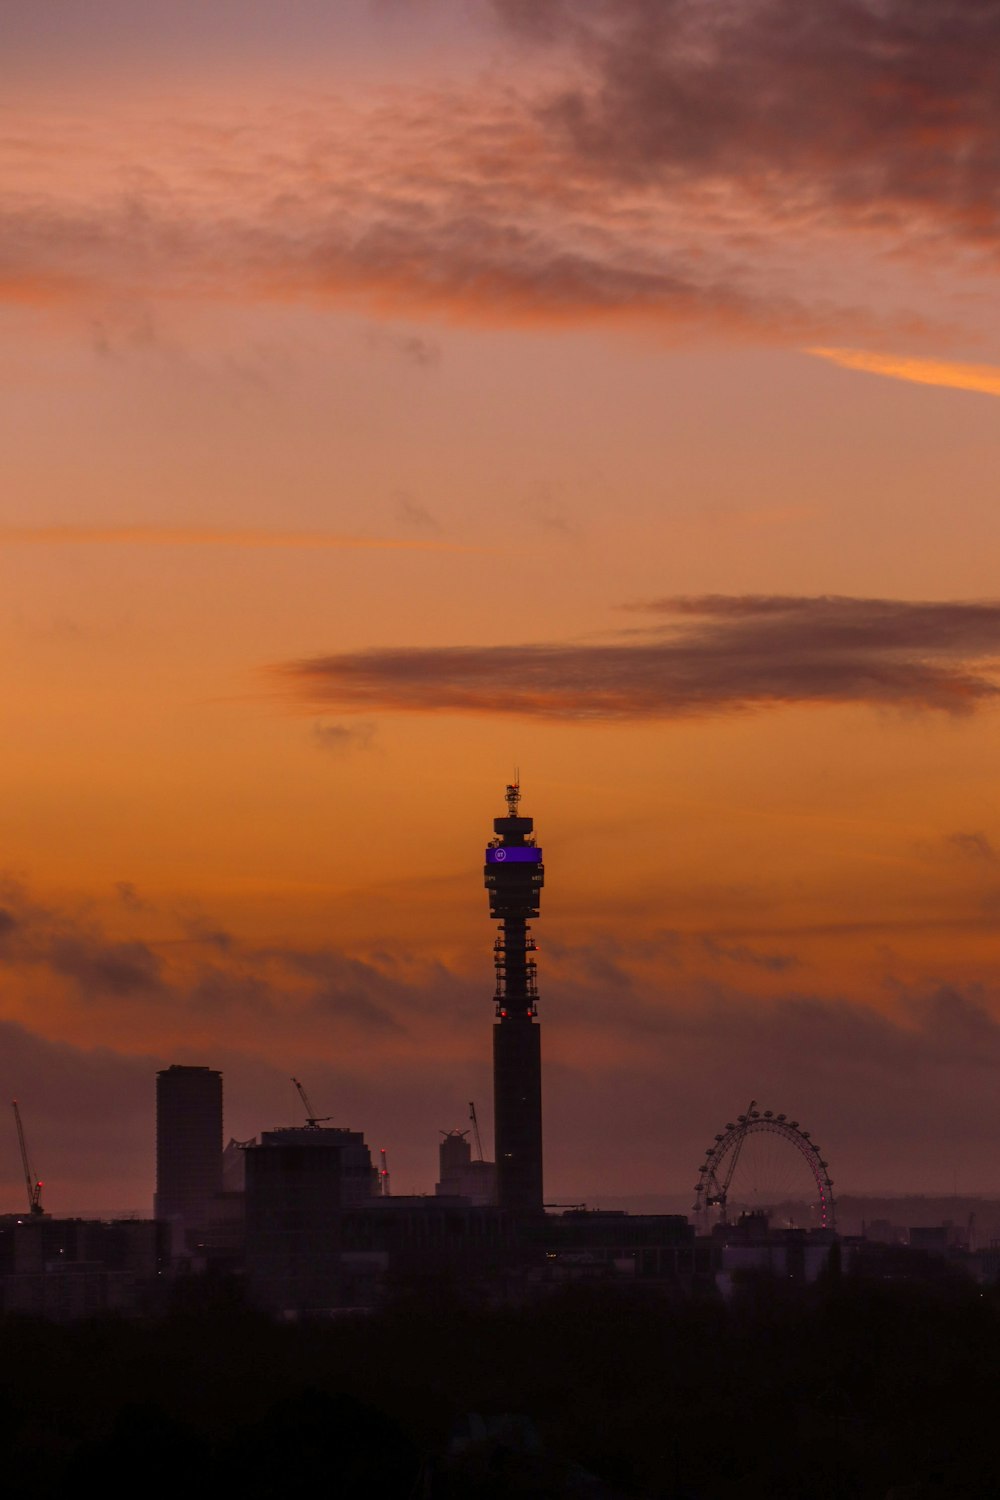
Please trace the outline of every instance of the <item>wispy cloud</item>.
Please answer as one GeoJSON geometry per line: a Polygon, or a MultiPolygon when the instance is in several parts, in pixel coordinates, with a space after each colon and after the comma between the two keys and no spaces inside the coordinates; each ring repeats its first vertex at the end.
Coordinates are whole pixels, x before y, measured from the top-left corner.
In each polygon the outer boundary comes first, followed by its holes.
{"type": "MultiPolygon", "coordinates": [[[[150,117],[119,104],[72,135],[64,118],[37,122],[42,153],[29,157],[0,141],[0,162],[14,182],[0,221],[0,297],[55,309],[83,302],[99,324],[111,302],[140,305],[145,297],[348,303],[392,325],[398,317],[509,326],[619,325],[673,337],[710,333],[773,341],[828,343],[847,316],[871,338],[918,327],[923,305],[917,280],[901,291],[903,261],[996,272],[1000,227],[995,191],[1000,102],[991,61],[1000,45],[1000,14],[991,0],[747,0],[747,4],[706,6],[697,0],[580,0],[574,4],[496,0],[496,11],[525,45],[514,84],[484,74],[472,84],[323,99],[271,95],[269,109],[224,111],[218,101],[150,117]],[[861,308],[836,277],[848,245],[878,284],[861,308]]],[[[438,359],[433,339],[389,333],[387,345],[422,367],[438,359]]]]}
{"type": "Polygon", "coordinates": [[[804,351],[842,367],[912,383],[962,390],[1000,397],[1000,366],[959,363],[936,359],[914,358],[855,349],[812,347],[804,351]]]}
{"type": "Polygon", "coordinates": [[[498,14],[531,44],[570,46],[579,60],[579,73],[569,86],[553,92],[546,107],[550,128],[562,134],[582,170],[638,185],[657,181],[680,189],[735,190],[743,205],[754,201],[789,223],[805,214],[878,232],[945,223],[972,241],[995,244],[1000,221],[996,197],[996,142],[1000,113],[994,61],[1000,42],[1000,10],[992,0],[830,0],[805,7],[796,0],[749,0],[738,5],[704,5],[698,0],[538,0],[493,0],[498,14]]]}
{"type": "MultiPolygon", "coordinates": [[[[38,985],[43,1010],[57,992],[83,1002],[96,1015],[118,1015],[127,1007],[131,1024],[140,1021],[143,1012],[161,1034],[173,1021],[195,1027],[200,1019],[239,1015],[267,1028],[295,1007],[300,1017],[320,1013],[348,1028],[399,1030],[407,1008],[408,984],[377,964],[333,949],[243,943],[204,923],[181,920],[181,935],[122,939],[88,913],[37,902],[16,881],[0,878],[0,973],[16,977],[19,989],[38,985]]],[[[143,905],[125,902],[134,921],[146,915],[143,905]]]]}
{"type": "Polygon", "coordinates": [[[513,715],[580,721],[670,718],[793,704],[857,703],[963,713],[992,702],[1000,695],[994,664],[1000,653],[1000,602],[931,602],[827,597],[707,596],[666,598],[631,607],[666,621],[607,643],[542,643],[487,647],[397,648],[315,657],[280,664],[271,671],[301,702],[342,711],[407,711],[513,715]]]}
{"type": "Polygon", "coordinates": [[[980,831],[959,831],[949,836],[949,843],[964,856],[969,859],[980,863],[993,864],[1000,862],[1000,856],[987,835],[980,831]]]}
{"type": "Polygon", "coordinates": [[[393,508],[398,522],[415,530],[430,534],[440,533],[443,527],[435,515],[406,492],[396,491],[393,508]]]}
{"type": "Polygon", "coordinates": [[[705,951],[711,958],[739,964],[748,964],[774,974],[781,974],[796,966],[800,962],[795,954],[783,952],[763,952],[746,944],[738,943],[726,943],[708,935],[702,939],[705,951]]]}
{"type": "Polygon", "coordinates": [[[326,550],[398,550],[468,552],[480,549],[437,540],[390,537],[386,538],[349,536],[319,531],[272,530],[244,528],[46,525],[42,526],[0,526],[0,546],[35,545],[124,545],[326,550]]]}
{"type": "MultiPolygon", "coordinates": [[[[478,958],[472,970],[416,961],[404,951],[360,959],[335,947],[221,936],[211,920],[180,938],[125,940],[86,913],[31,899],[22,888],[0,881],[0,973],[7,1005],[0,1032],[8,1092],[28,1101],[54,1209],[83,1174],[101,1178],[109,1160],[139,1181],[149,1181],[154,1070],[172,1061],[206,1062],[226,1070],[228,1128],[236,1103],[245,1136],[292,1113],[289,1076],[307,1056],[314,1099],[330,1099],[330,1112],[369,1135],[389,1120],[403,1160],[412,1152],[414,1180],[425,1185],[441,1110],[464,1109],[455,1079],[480,1069],[490,1024],[478,958]],[[86,1032],[68,1041],[56,1001],[67,995],[86,1002],[86,1032]],[[112,1039],[114,1051],[93,1044],[103,1035],[112,1039]]],[[[942,1117],[965,1153],[989,1130],[1000,1131],[1000,1100],[994,1083],[1000,1052],[995,973],[976,986],[918,981],[914,990],[894,985],[892,1016],[834,990],[824,995],[809,989],[810,958],[805,927],[775,945],[762,930],[664,933],[652,950],[591,926],[580,942],[547,943],[544,1013],[565,1020],[561,1061],[549,1073],[556,1152],[565,1153],[564,1173],[579,1173],[581,1160],[602,1163],[605,1181],[618,1182],[606,1120],[622,1116],[638,1140],[653,1135],[669,1181],[683,1184],[688,1156],[751,1086],[772,1107],[793,1111],[828,1141],[838,1180],[887,1174],[897,1161],[919,1183],[918,1151],[939,1138],[942,1117]],[[677,1136],[677,1119],[691,1121],[695,1141],[677,1136]],[[927,1097],[941,1106],[928,1120],[927,1097]]],[[[127,906],[114,915],[132,929],[155,923],[151,911],[127,906]]]]}
{"type": "Polygon", "coordinates": [[[371,748],[375,733],[376,727],[373,723],[364,722],[352,725],[346,725],[334,723],[318,723],[313,726],[312,735],[313,743],[325,752],[335,755],[343,755],[355,750],[367,750],[371,748]]]}
{"type": "MultiPolygon", "coordinates": [[[[658,329],[721,326],[761,335],[776,325],[795,328],[800,341],[828,336],[832,321],[805,306],[786,286],[747,285],[744,250],[718,243],[709,257],[704,230],[678,221],[676,207],[652,202],[639,213],[581,189],[575,168],[536,109],[510,91],[412,93],[361,107],[287,108],[278,132],[220,131],[204,120],[190,119],[174,135],[156,125],[156,174],[124,197],[120,189],[122,139],[146,139],[149,122],[122,122],[112,138],[91,148],[98,159],[86,162],[87,180],[103,183],[82,200],[59,179],[11,198],[0,222],[0,297],[58,308],[81,302],[99,323],[109,298],[138,304],[148,297],[335,303],[360,306],[392,326],[401,315],[457,323],[553,327],[599,322],[658,329]]],[[[402,355],[425,366],[434,363],[437,345],[427,338],[388,337],[402,355]]]]}

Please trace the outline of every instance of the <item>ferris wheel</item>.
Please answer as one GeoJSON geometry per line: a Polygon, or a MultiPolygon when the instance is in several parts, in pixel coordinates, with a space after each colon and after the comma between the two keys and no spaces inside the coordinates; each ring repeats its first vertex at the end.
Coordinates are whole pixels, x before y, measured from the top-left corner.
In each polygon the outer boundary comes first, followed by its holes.
{"type": "Polygon", "coordinates": [[[809,1201],[818,1227],[835,1229],[835,1204],[832,1180],[820,1148],[797,1121],[769,1110],[759,1111],[753,1099],[746,1112],[727,1124],[724,1132],[716,1135],[699,1169],[694,1212],[708,1219],[711,1209],[718,1208],[721,1222],[729,1222],[729,1213],[770,1211],[785,1203],[809,1201]]]}

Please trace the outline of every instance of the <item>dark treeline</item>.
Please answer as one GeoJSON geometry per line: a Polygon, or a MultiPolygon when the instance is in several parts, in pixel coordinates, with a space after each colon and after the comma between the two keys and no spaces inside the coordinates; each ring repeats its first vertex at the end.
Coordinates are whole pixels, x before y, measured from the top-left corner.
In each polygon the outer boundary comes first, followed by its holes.
{"type": "Polygon", "coordinates": [[[935,1283],[840,1281],[809,1290],[765,1281],[747,1281],[728,1307],[713,1300],[674,1303],[597,1288],[571,1288],[525,1308],[485,1311],[462,1308],[440,1286],[414,1289],[377,1315],[321,1323],[273,1324],[242,1308],[231,1290],[193,1283],[166,1314],[143,1321],[102,1321],[65,1326],[10,1319],[0,1323],[0,1426],[5,1494],[30,1497],[129,1492],[141,1497],[217,1494],[233,1496],[456,1497],[483,1496],[714,1497],[976,1497],[997,1493],[1000,1306],[996,1293],[945,1277],[935,1283]],[[463,1448],[452,1439],[469,1426],[470,1412],[485,1418],[463,1448]]]}

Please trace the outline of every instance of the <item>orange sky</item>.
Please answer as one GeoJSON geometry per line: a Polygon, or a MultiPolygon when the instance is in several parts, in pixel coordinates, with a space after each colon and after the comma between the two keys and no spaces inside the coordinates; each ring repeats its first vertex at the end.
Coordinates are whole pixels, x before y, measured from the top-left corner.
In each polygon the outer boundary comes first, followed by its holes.
{"type": "MultiPolygon", "coordinates": [[[[490,1121],[491,936],[482,886],[482,848],[515,765],[547,856],[540,954],[548,1187],[555,1196],[687,1192],[706,1140],[752,1096],[815,1126],[839,1187],[994,1191],[1000,879],[995,687],[999,341],[991,164],[998,103],[981,64],[994,22],[945,2],[883,5],[866,40],[836,2],[803,19],[791,0],[748,0],[728,35],[685,0],[651,26],[637,0],[422,6],[165,2],[142,9],[93,0],[44,29],[36,7],[13,0],[0,147],[6,198],[0,283],[4,343],[0,571],[4,704],[0,948],[6,1089],[21,1105],[52,1210],[149,1206],[154,1068],[179,1060],[225,1068],[228,1133],[242,1139],[295,1114],[292,1073],[338,1118],[387,1148],[398,1188],[430,1189],[438,1130],[463,1124],[470,1096],[490,1121]]],[[[0,1170],[9,1208],[21,1202],[13,1124],[0,1170]]]]}

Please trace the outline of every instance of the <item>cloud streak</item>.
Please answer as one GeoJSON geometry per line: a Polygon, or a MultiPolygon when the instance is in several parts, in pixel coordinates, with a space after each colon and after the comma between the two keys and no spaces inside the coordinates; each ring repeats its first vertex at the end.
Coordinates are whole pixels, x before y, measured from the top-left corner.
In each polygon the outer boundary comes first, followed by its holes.
{"type": "Polygon", "coordinates": [[[315,531],[196,527],[46,525],[42,526],[0,526],[0,546],[49,546],[54,545],[97,546],[104,545],[210,547],[274,550],[289,549],[320,550],[390,550],[468,552],[481,549],[432,539],[358,537],[315,531]]]}
{"type": "Polygon", "coordinates": [[[941,360],[914,358],[854,349],[813,347],[804,351],[844,368],[913,383],[966,391],[1000,397],[1000,366],[956,363],[941,360]]]}
{"type": "Polygon", "coordinates": [[[965,714],[994,701],[1000,693],[993,668],[1000,653],[1000,602],[925,602],[827,597],[670,597],[633,607],[668,621],[607,643],[552,643],[503,646],[381,649],[289,661],[271,669],[274,678],[300,702],[339,711],[414,711],[526,716],[577,722],[675,718],[793,704],[864,704],[965,714]]]}

